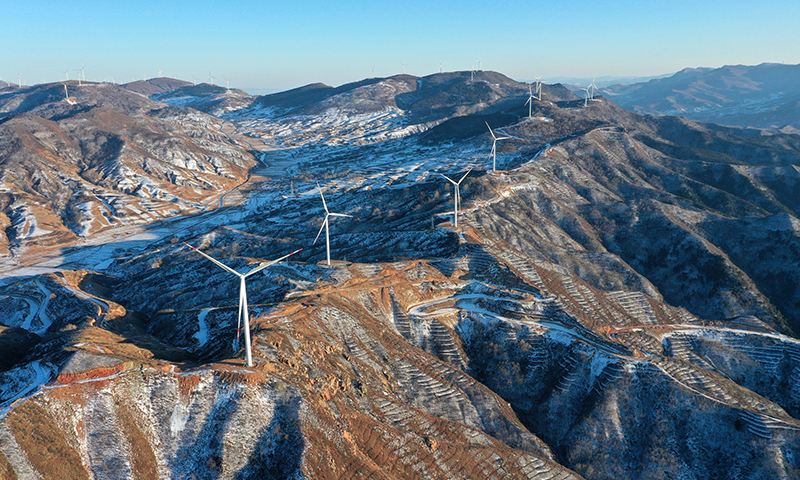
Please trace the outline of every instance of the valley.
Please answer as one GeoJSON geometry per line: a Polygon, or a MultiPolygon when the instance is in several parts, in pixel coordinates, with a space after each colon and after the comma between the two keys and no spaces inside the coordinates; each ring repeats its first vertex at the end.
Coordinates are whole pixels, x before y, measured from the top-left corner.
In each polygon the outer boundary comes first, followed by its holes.
{"type": "Polygon", "coordinates": [[[59,84],[0,94],[3,235],[0,295],[0,346],[15,353],[0,368],[0,476],[7,478],[624,478],[797,478],[800,464],[800,206],[794,193],[800,178],[800,137],[631,113],[602,96],[587,104],[561,85],[545,85],[528,116],[528,86],[495,72],[481,71],[367,79],[335,88],[319,84],[259,97],[220,87],[162,79],[125,86],[90,84],[75,89],[75,107],[54,97],[59,84]],[[240,272],[303,247],[302,252],[247,279],[255,365],[246,367],[236,336],[236,280],[183,245],[184,241],[240,272]],[[325,215],[320,190],[330,210],[353,216],[330,220],[332,266],[325,265],[325,237],[313,243],[325,215]],[[461,186],[458,228],[453,220],[453,187],[440,174],[460,177],[471,168],[461,186]],[[497,141],[497,171],[493,173],[488,125],[506,140],[497,141]]]}

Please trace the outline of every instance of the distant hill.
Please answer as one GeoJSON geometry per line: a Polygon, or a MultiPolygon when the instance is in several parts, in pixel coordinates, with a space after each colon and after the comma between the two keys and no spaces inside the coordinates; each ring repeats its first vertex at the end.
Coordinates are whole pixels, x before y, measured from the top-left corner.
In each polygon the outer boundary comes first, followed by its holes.
{"type": "Polygon", "coordinates": [[[694,69],[688,68],[668,77],[630,85],[615,85],[601,89],[602,93],[624,108],[639,113],[662,115],[676,115],[695,120],[735,126],[781,129],[789,134],[800,127],[800,65],[770,64],[766,63],[755,66],[727,66],[715,69],[701,68],[694,69]]]}
{"type": "Polygon", "coordinates": [[[193,85],[189,82],[173,78],[161,77],[156,77],[148,80],[131,82],[121,85],[126,89],[149,97],[155,94],[169,92],[184,86],[193,85]]]}

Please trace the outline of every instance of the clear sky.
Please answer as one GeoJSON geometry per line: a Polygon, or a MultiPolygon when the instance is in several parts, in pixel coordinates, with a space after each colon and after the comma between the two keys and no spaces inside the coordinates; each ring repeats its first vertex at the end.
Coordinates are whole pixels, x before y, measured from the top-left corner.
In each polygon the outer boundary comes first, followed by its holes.
{"type": "Polygon", "coordinates": [[[283,90],[314,82],[336,85],[373,76],[386,76],[401,73],[401,63],[406,63],[406,73],[422,76],[438,71],[440,61],[445,71],[472,69],[480,58],[482,69],[499,71],[517,80],[530,80],[537,74],[545,77],[648,76],[674,72],[686,67],[717,67],[728,64],[800,63],[800,0],[757,1],[749,0],[706,1],[702,0],[607,1],[469,0],[446,2],[431,0],[380,1],[342,0],[332,2],[295,0],[225,1],[141,0],[71,1],[0,0],[0,78],[16,83],[18,73],[27,84],[64,80],[67,68],[71,79],[84,64],[86,79],[124,82],[162,74],[187,80],[206,81],[212,74],[221,85],[227,76],[233,88],[283,90]]]}

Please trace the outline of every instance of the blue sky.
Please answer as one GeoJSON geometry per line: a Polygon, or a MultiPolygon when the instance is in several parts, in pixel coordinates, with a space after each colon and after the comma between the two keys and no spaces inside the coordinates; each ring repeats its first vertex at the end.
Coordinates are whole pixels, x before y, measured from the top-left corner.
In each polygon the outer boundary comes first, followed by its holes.
{"type": "Polygon", "coordinates": [[[404,62],[408,73],[421,76],[438,71],[440,61],[445,70],[469,70],[480,58],[482,69],[499,71],[521,81],[535,77],[648,76],[674,72],[686,67],[716,67],[728,64],[756,64],[764,62],[800,63],[800,1],[652,1],[569,2],[526,0],[440,2],[434,0],[393,2],[342,0],[335,2],[309,1],[241,1],[237,2],[203,1],[38,1],[0,0],[3,23],[0,34],[0,78],[15,82],[18,73],[27,84],[64,80],[67,68],[72,79],[84,64],[87,79],[123,82],[154,76],[161,70],[164,75],[190,80],[206,81],[211,73],[221,85],[227,76],[233,88],[283,90],[318,81],[336,85],[372,76],[387,76],[399,73],[404,62]]]}

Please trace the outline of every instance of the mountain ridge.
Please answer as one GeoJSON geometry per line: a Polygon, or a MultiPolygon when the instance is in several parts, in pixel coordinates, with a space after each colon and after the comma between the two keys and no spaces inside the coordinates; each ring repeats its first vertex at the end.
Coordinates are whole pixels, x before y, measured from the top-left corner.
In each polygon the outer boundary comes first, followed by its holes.
{"type": "MultiPolygon", "coordinates": [[[[0,471],[17,476],[215,477],[406,478],[795,478],[800,470],[800,342],[790,335],[800,324],[800,206],[792,193],[800,180],[799,137],[627,112],[602,95],[587,103],[560,86],[547,86],[528,114],[528,86],[491,72],[458,72],[440,76],[379,79],[322,98],[327,86],[314,86],[279,97],[283,110],[243,107],[217,118],[185,106],[159,104],[130,113],[101,107],[50,121],[35,115],[44,105],[7,117],[0,126],[30,121],[28,142],[50,141],[36,122],[63,130],[68,141],[107,123],[129,122],[132,149],[142,124],[171,138],[242,146],[257,157],[240,203],[141,226],[142,239],[123,237],[103,245],[78,246],[51,270],[11,272],[0,289],[0,346],[14,345],[19,355],[0,370],[0,471]],[[239,272],[304,247],[290,261],[269,267],[246,281],[256,365],[244,366],[242,341],[237,341],[237,278],[182,245],[185,241],[239,272]],[[327,210],[351,216],[330,223],[331,266],[325,265],[326,247],[314,241],[327,210]],[[463,175],[457,228],[453,218],[454,188],[439,175],[463,175]],[[497,136],[495,172],[487,123],[497,136]],[[108,115],[109,122],[86,121],[97,115],[108,115]]],[[[96,143],[74,142],[75,157],[92,160],[96,143]]]]}

